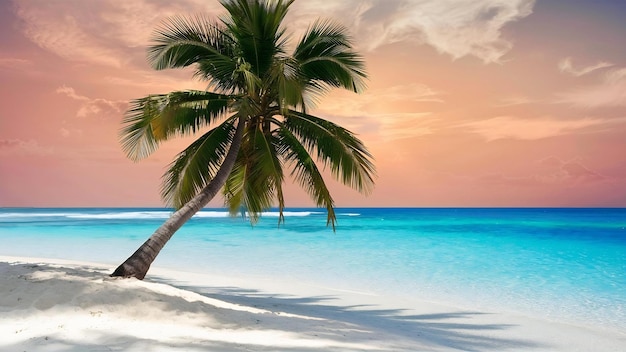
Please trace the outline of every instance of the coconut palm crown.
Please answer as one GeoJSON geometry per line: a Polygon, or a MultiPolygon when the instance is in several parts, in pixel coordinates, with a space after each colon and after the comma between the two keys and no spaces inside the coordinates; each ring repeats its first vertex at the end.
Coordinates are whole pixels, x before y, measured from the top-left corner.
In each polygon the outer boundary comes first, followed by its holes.
{"type": "Polygon", "coordinates": [[[323,169],[329,168],[333,176],[342,183],[366,194],[373,189],[375,170],[371,155],[360,140],[350,131],[330,121],[311,115],[308,111],[322,95],[334,88],[342,88],[359,93],[365,88],[366,74],[362,57],[355,51],[344,27],[329,21],[315,21],[288,54],[288,40],[282,23],[293,0],[221,0],[228,14],[216,20],[201,16],[171,18],[156,30],[147,56],[155,70],[193,66],[197,78],[207,81],[207,91],[188,90],[149,96],[132,101],[123,122],[121,133],[122,146],[130,159],[139,160],[153,153],[161,143],[174,137],[184,136],[208,130],[176,156],[163,177],[162,197],[178,210],[125,262],[112,275],[143,278],[154,258],[177,229],[206,204],[221,190],[226,204],[233,214],[245,208],[251,220],[256,221],[262,211],[278,205],[281,220],[285,205],[283,185],[286,171],[305,189],[317,206],[327,209],[327,224],[335,228],[334,202],[322,176],[323,169]]]}

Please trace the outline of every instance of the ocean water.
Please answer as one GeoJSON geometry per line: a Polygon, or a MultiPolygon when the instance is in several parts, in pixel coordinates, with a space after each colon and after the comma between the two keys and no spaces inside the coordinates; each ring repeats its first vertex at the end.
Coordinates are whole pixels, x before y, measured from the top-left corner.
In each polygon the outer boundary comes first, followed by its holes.
{"type": "MultiPolygon", "coordinates": [[[[341,208],[337,210],[338,224],[336,232],[325,226],[326,212],[318,209],[291,209],[285,213],[286,221],[279,226],[277,212],[266,212],[255,226],[240,217],[231,217],[222,209],[207,209],[200,212],[179,230],[155,261],[154,266],[213,274],[269,278],[286,282],[299,282],[390,297],[433,301],[486,312],[503,310],[571,323],[622,330],[626,329],[626,209],[505,209],[341,208]]],[[[103,209],[89,208],[57,209],[22,209],[0,208],[0,255],[42,257],[120,264],[172,213],[167,209],[103,209]]]]}

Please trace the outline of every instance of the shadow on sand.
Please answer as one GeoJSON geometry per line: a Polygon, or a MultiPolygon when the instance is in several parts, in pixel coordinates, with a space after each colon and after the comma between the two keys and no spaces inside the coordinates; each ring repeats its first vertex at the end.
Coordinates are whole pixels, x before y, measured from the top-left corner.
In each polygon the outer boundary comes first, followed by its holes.
{"type": "MultiPolygon", "coordinates": [[[[167,278],[153,276],[147,283],[131,287],[117,280],[107,279],[102,271],[87,267],[65,267],[45,265],[0,263],[0,336],[11,333],[16,335],[8,342],[0,342],[0,351],[170,351],[287,351],[310,352],[335,351],[472,351],[528,350],[546,348],[529,341],[507,338],[505,332],[516,327],[504,324],[486,324],[480,312],[448,312],[433,314],[410,314],[405,310],[377,309],[373,306],[344,306],[335,296],[296,297],[230,287],[188,286],[167,278]],[[74,309],[73,314],[91,314],[104,311],[103,315],[124,311],[125,307],[145,307],[159,310],[161,318],[170,316],[177,321],[194,320],[193,329],[173,339],[148,338],[137,331],[94,327],[85,338],[68,338],[72,335],[58,329],[38,333],[25,334],[21,339],[18,322],[30,319],[55,318],[56,313],[74,309]],[[176,292],[190,291],[205,297],[206,301],[192,299],[165,291],[150,289],[152,284],[171,285],[176,292]],[[242,308],[236,309],[211,305],[212,299],[242,308]],[[250,335],[274,337],[274,341],[250,339],[250,335]]],[[[133,317],[137,330],[152,317],[133,317]]]]}
{"type": "MultiPolygon", "coordinates": [[[[475,319],[490,313],[459,311],[429,314],[406,314],[410,310],[398,309],[379,309],[371,305],[344,305],[334,296],[299,297],[280,294],[273,294],[255,290],[230,287],[187,286],[169,278],[157,277],[152,280],[197,293],[210,298],[246,307],[251,307],[265,310],[275,313],[255,318],[259,329],[279,330],[292,333],[303,334],[310,337],[344,342],[348,341],[368,346],[377,351],[478,351],[529,350],[548,347],[527,340],[499,337],[494,337],[498,332],[516,328],[509,324],[489,324],[475,321],[484,319],[475,319]],[[290,316],[306,317],[310,319],[295,318],[290,316]]],[[[325,351],[324,347],[305,350],[308,351],[325,351]]],[[[305,351],[300,348],[293,351],[305,351]]]]}

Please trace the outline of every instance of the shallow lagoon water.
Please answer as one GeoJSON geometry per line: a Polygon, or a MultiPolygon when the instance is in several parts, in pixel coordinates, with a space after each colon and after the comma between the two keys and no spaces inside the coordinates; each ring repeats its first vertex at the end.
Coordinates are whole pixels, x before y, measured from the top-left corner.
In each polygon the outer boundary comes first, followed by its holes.
{"type": "MultiPolygon", "coordinates": [[[[503,310],[578,324],[626,330],[626,209],[505,209],[339,208],[336,233],[326,226],[326,212],[318,209],[288,209],[285,223],[278,225],[278,212],[266,212],[255,226],[240,217],[231,217],[222,209],[204,209],[175,234],[153,265],[180,270],[271,279],[295,284],[302,283],[410,301],[414,299],[444,303],[479,311],[503,310]]],[[[136,249],[172,212],[167,209],[149,209],[123,208],[21,209],[0,208],[0,255],[56,258],[118,264],[136,249]]]]}

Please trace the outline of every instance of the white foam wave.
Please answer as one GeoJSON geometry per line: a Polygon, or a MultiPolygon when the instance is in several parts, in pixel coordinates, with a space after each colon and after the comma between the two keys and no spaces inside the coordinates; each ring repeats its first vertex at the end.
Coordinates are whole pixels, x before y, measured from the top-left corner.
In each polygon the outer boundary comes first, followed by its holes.
{"type": "MultiPolygon", "coordinates": [[[[14,212],[10,213],[0,213],[0,219],[25,219],[30,218],[34,219],[51,218],[84,219],[84,220],[93,219],[109,220],[152,219],[166,219],[173,213],[170,211],[122,211],[118,212],[95,213],[73,212],[61,212],[39,213],[18,213],[14,212]]],[[[229,211],[214,211],[204,210],[195,214],[193,218],[225,218],[230,216],[229,211]]],[[[304,217],[316,214],[320,214],[319,212],[305,211],[287,211],[282,213],[286,217],[304,217]]],[[[277,217],[281,214],[277,211],[268,211],[261,214],[262,217],[277,217]]]]}
{"type": "Polygon", "coordinates": [[[68,214],[60,213],[0,213],[0,218],[21,218],[42,217],[62,217],[67,215],[68,214]]]}
{"type": "Polygon", "coordinates": [[[230,216],[229,212],[225,211],[200,211],[193,216],[195,218],[223,218],[228,217],[230,216]]]}
{"type": "MultiPolygon", "coordinates": [[[[309,216],[315,214],[320,214],[320,212],[301,211],[297,212],[293,211],[286,211],[282,214],[286,217],[304,217],[309,216]]],[[[263,211],[262,216],[269,217],[277,217],[281,214],[278,212],[264,212],[263,211]]]]}
{"type": "Polygon", "coordinates": [[[172,213],[168,211],[147,211],[143,212],[125,212],[113,213],[91,214],[70,214],[66,215],[67,218],[80,219],[165,219],[169,217],[172,213]]]}

